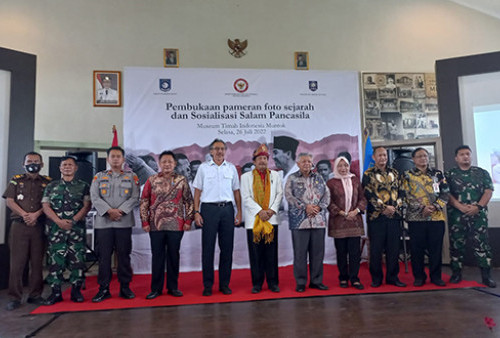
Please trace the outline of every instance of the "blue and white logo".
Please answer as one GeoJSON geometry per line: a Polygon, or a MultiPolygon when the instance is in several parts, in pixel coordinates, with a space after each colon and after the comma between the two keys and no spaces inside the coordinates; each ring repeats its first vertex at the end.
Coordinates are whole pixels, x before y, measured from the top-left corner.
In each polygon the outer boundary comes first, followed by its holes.
{"type": "Polygon", "coordinates": [[[317,81],[309,81],[309,89],[314,92],[315,91],[318,89],[318,85],[317,81]]]}
{"type": "Polygon", "coordinates": [[[171,90],[171,79],[160,79],[159,82],[159,89],[164,92],[167,92],[171,90]]]}

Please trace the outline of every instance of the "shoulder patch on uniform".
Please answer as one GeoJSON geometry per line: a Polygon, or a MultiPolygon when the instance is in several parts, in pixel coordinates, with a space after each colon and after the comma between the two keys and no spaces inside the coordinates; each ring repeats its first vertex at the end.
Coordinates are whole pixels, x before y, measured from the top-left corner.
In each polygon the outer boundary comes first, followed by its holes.
{"type": "Polygon", "coordinates": [[[52,178],[51,177],[46,175],[42,175],[42,177],[48,181],[52,181],[52,178]]]}
{"type": "Polygon", "coordinates": [[[133,178],[136,185],[139,185],[139,179],[137,175],[135,173],[133,177],[133,178]]]}
{"type": "Polygon", "coordinates": [[[93,179],[93,181],[95,181],[99,178],[98,177],[96,174],[93,179]]]}

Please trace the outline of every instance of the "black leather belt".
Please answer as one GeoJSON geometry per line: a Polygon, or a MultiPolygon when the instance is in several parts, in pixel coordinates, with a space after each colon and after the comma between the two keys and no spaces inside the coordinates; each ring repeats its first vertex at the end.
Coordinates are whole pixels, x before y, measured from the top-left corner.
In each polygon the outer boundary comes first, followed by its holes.
{"type": "Polygon", "coordinates": [[[205,204],[218,207],[223,207],[227,206],[232,205],[232,202],[230,201],[226,201],[222,202],[206,202],[202,203],[205,204]]]}

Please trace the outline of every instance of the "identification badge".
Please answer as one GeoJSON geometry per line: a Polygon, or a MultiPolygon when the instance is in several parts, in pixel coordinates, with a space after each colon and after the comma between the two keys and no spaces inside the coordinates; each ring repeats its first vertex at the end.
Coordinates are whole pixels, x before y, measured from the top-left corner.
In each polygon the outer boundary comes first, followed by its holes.
{"type": "Polygon", "coordinates": [[[440,193],[440,189],[439,184],[436,177],[434,177],[433,180],[434,182],[432,186],[433,186],[433,190],[435,194],[439,194],[440,193]]]}
{"type": "Polygon", "coordinates": [[[23,194],[19,194],[17,197],[18,200],[23,200],[24,199],[24,195],[23,194]]]}

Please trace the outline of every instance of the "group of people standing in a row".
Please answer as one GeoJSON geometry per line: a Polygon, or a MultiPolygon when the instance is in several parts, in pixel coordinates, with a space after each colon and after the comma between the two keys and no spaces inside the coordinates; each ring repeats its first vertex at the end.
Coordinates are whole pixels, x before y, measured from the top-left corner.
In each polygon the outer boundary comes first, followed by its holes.
{"type": "Polygon", "coordinates": [[[152,270],[151,291],[145,298],[153,299],[161,295],[165,287],[165,260],[167,269],[166,291],[177,298],[183,295],[178,286],[180,244],[184,231],[190,229],[193,221],[202,231],[203,296],[212,296],[214,280],[214,256],[217,237],[220,250],[218,290],[224,294],[230,294],[234,229],[244,221],[247,234],[253,294],[260,292],[265,280],[270,292],[279,292],[278,263],[278,213],[283,200],[287,202],[289,227],[291,231],[294,258],[293,263],[297,292],[304,292],[308,279],[308,261],[310,274],[308,287],[323,290],[329,289],[323,282],[324,240],[326,229],[335,242],[340,287],[365,288],[358,277],[361,253],[360,242],[364,232],[362,213],[367,213],[370,261],[371,287],[378,287],[383,283],[382,254],[386,255],[386,283],[402,287],[407,286],[398,279],[402,217],[408,221],[411,245],[411,259],[415,286],[422,286],[427,278],[424,269],[424,253],[428,251],[430,282],[440,286],[446,285],[441,276],[441,258],[447,203],[451,250],[452,283],[460,283],[466,236],[472,234],[475,253],[481,268],[483,283],[491,287],[497,286],[490,276],[491,250],[488,243],[487,226],[487,206],[493,190],[491,178],[485,170],[471,165],[471,149],[464,145],[456,150],[457,167],[445,173],[429,167],[428,152],[420,147],[411,153],[416,167],[402,174],[387,166],[387,151],[382,146],[374,149],[375,166],[365,172],[361,181],[350,171],[350,155],[342,153],[333,164],[334,177],[325,182],[321,174],[313,170],[312,154],[300,153],[296,159],[297,171],[287,174],[285,183],[279,173],[268,168],[269,150],[263,143],[252,153],[254,169],[242,175],[240,181],[236,167],[225,159],[226,143],[216,138],[210,145],[211,159],[201,164],[192,183],[194,195],[185,176],[176,173],[177,156],[169,150],[161,153],[158,159],[160,171],[147,179],[140,195],[139,179],[135,173],[123,170],[125,152],[119,147],[111,147],[106,154],[110,169],[97,174],[91,185],[75,178],[77,163],[73,157],[63,157],[60,164],[61,179],[56,181],[38,174],[43,166],[42,155],[32,152],[25,155],[24,162],[26,173],[12,178],[3,196],[11,210],[12,224],[10,232],[11,262],[8,311],[20,307],[22,296],[22,278],[25,265],[29,260],[31,268],[28,303],[51,305],[62,301],[61,287],[64,269],[70,269],[71,301],[84,302],[80,289],[84,281],[85,257],[85,217],[92,203],[98,213],[94,224],[99,265],[98,277],[99,291],[91,301],[100,302],[110,297],[111,257],[114,250],[118,259],[117,275],[120,286],[119,296],[128,299],[136,297],[130,288],[132,273],[130,262],[131,245],[131,229],[134,225],[133,210],[139,204],[143,231],[149,232],[152,252],[152,270]],[[52,291],[47,299],[40,298],[43,290],[42,263],[45,247],[43,229],[46,233],[48,242],[49,274],[47,279],[52,291]]]}
{"type": "Polygon", "coordinates": [[[455,159],[457,166],[444,174],[439,170],[429,167],[429,154],[425,148],[417,148],[411,153],[415,167],[400,175],[396,170],[387,166],[387,150],[382,147],[375,148],[373,154],[375,165],[364,173],[362,183],[368,203],[367,213],[368,235],[370,242],[370,270],[372,277],[372,287],[379,287],[383,280],[380,258],[384,249],[386,254],[386,283],[402,287],[406,286],[398,279],[399,267],[398,259],[401,236],[401,220],[407,220],[409,228],[411,261],[415,287],[423,286],[428,278],[424,270],[424,260],[426,252],[428,256],[430,282],[438,286],[446,286],[441,276],[443,236],[445,232],[446,210],[447,205],[450,240],[450,253],[452,274],[449,283],[459,283],[462,279],[462,268],[467,238],[471,236],[474,252],[481,270],[482,282],[489,287],[496,287],[496,283],[491,279],[491,248],[488,241],[487,222],[487,205],[492,196],[493,186],[489,172],[471,164],[471,148],[463,144],[455,150],[455,159]]]}

